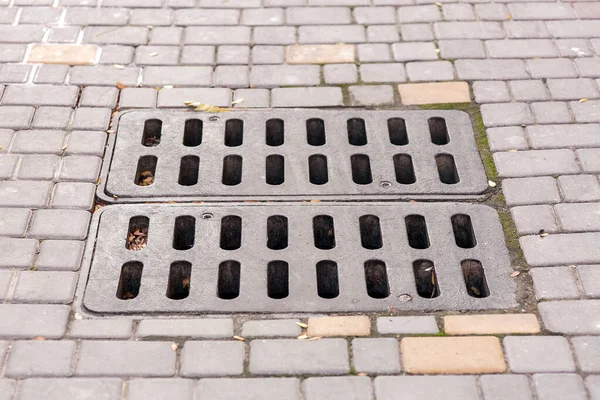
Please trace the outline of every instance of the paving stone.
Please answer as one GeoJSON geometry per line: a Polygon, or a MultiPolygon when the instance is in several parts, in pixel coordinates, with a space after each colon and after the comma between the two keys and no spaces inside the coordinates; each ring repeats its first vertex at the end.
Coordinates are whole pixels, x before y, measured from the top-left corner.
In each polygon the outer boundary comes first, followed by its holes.
{"type": "Polygon", "coordinates": [[[323,66],[323,74],[326,84],[339,84],[356,83],[358,79],[358,74],[357,70],[356,65],[352,64],[332,64],[323,66]]]}
{"type": "Polygon", "coordinates": [[[285,50],[283,46],[269,46],[257,45],[252,47],[251,57],[253,65],[264,64],[280,64],[284,62],[285,58],[285,50]]]}
{"type": "Polygon", "coordinates": [[[0,12],[0,23],[5,24],[12,24],[12,23],[15,19],[18,9],[18,8],[14,7],[16,8],[3,8],[0,12]]]}
{"type": "Polygon", "coordinates": [[[338,336],[370,336],[370,319],[366,316],[340,316],[338,317],[312,317],[308,319],[307,335],[317,337],[338,336]]]}
{"type": "Polygon", "coordinates": [[[534,205],[530,206],[523,206],[510,208],[517,229],[520,235],[531,234],[537,234],[541,231],[548,233],[554,233],[558,231],[558,229],[552,207],[548,205],[534,205]]]}
{"type": "Polygon", "coordinates": [[[18,237],[22,237],[25,235],[31,215],[31,210],[18,208],[0,208],[0,236],[18,237]]]}
{"type": "Polygon", "coordinates": [[[44,399],[53,400],[80,400],[87,397],[96,400],[117,400],[121,399],[122,385],[122,381],[118,379],[102,379],[56,378],[54,379],[44,378],[25,379],[19,387],[17,397],[22,400],[39,399],[40,393],[43,393],[44,399]]]}
{"type": "Polygon", "coordinates": [[[253,31],[254,44],[271,45],[287,45],[296,43],[296,28],[291,26],[281,27],[255,27],[253,31]]]}
{"type": "MultiPolygon", "coordinates": [[[[123,65],[127,65],[133,62],[134,52],[134,47],[128,46],[103,46],[99,64],[111,64],[112,68],[116,65],[120,64],[123,65]]],[[[132,75],[134,74],[130,71],[123,75],[132,75]]]]}
{"type": "Polygon", "coordinates": [[[119,109],[138,108],[155,108],[158,94],[156,89],[152,88],[126,88],[121,91],[121,94],[119,100],[119,109]]]}
{"type": "Polygon", "coordinates": [[[444,331],[448,334],[453,335],[480,334],[498,334],[521,333],[540,333],[540,326],[537,317],[533,314],[482,314],[480,315],[454,315],[444,316],[444,331]]]}
{"type": "Polygon", "coordinates": [[[496,22],[484,22],[474,21],[472,22],[438,22],[434,23],[434,31],[438,39],[500,39],[504,37],[504,33],[500,24],[496,22]]]}
{"type": "Polygon", "coordinates": [[[525,124],[529,124],[533,122],[533,118],[527,103],[502,103],[500,104],[483,104],[481,107],[481,111],[484,124],[488,127],[493,126],[520,125],[525,124]]]}
{"type": "Polygon", "coordinates": [[[28,235],[29,237],[43,239],[86,239],[90,215],[89,211],[77,210],[36,210],[34,215],[28,235]]]}
{"type": "Polygon", "coordinates": [[[128,86],[133,86],[137,85],[140,68],[134,67],[126,67],[123,69],[118,69],[112,66],[104,65],[100,65],[96,66],[76,66],[71,69],[70,84],[85,86],[114,86],[118,83],[128,86]]]}
{"type": "Polygon", "coordinates": [[[547,84],[552,98],[556,100],[578,100],[584,98],[596,98],[600,95],[593,79],[548,79],[547,84]]]}
{"type": "Polygon", "coordinates": [[[232,92],[230,89],[220,88],[174,88],[172,89],[163,89],[159,91],[157,104],[158,108],[171,108],[176,107],[181,108],[186,107],[184,102],[193,99],[201,99],[205,102],[214,106],[227,107],[231,106],[232,92]]]}
{"type": "Polygon", "coordinates": [[[246,46],[236,46],[230,45],[228,46],[219,46],[217,54],[217,64],[221,65],[224,64],[241,64],[246,65],[249,63],[250,53],[250,47],[246,46]]]}
{"type": "Polygon", "coordinates": [[[437,60],[438,58],[434,44],[430,42],[408,42],[406,43],[397,43],[392,45],[392,49],[395,61],[399,61],[403,62],[407,61],[424,60],[437,60]]]}
{"type": "Polygon", "coordinates": [[[65,21],[68,25],[126,25],[129,19],[129,10],[122,8],[106,8],[68,8],[65,21]]]}
{"type": "Polygon", "coordinates": [[[573,78],[578,76],[571,60],[565,59],[534,59],[526,61],[528,70],[532,78],[573,78]]]}
{"type": "Polygon", "coordinates": [[[26,52],[27,46],[18,44],[6,44],[2,43],[0,46],[0,62],[21,62],[26,52]]]}
{"type": "Polygon", "coordinates": [[[0,152],[5,151],[7,151],[12,141],[15,132],[9,129],[0,129],[0,152]]]}
{"type": "Polygon", "coordinates": [[[236,44],[249,44],[251,28],[244,26],[216,26],[206,27],[203,26],[199,27],[185,27],[184,44],[209,45],[236,44]]]}
{"type": "Polygon", "coordinates": [[[578,57],[589,57],[593,55],[593,51],[589,44],[587,40],[583,39],[559,39],[555,41],[558,50],[561,57],[567,57],[571,58],[578,57]]]}
{"type": "Polygon", "coordinates": [[[529,147],[525,136],[523,128],[515,126],[511,127],[506,127],[488,128],[486,131],[490,150],[494,152],[506,150],[519,150],[526,149],[529,147]]]}
{"type": "Polygon", "coordinates": [[[354,20],[359,24],[396,24],[395,9],[392,7],[355,7],[353,10],[354,20]]]}
{"type": "Polygon", "coordinates": [[[543,125],[531,126],[527,128],[528,136],[533,149],[543,149],[565,147],[595,147],[600,145],[600,125],[596,124],[572,124],[570,125],[543,125]]]}
{"type": "Polygon", "coordinates": [[[0,109],[0,128],[20,129],[24,129],[28,128],[31,122],[34,112],[34,107],[8,106],[2,106],[0,109]]]}
{"type": "Polygon", "coordinates": [[[236,375],[241,375],[244,371],[245,343],[237,341],[187,341],[182,351],[181,360],[180,374],[185,377],[210,377],[236,375]]]}
{"type": "Polygon", "coordinates": [[[177,65],[179,61],[179,48],[174,46],[159,46],[151,45],[149,46],[140,46],[136,48],[135,55],[135,63],[138,65],[177,65]]]}
{"type": "Polygon", "coordinates": [[[490,40],[485,42],[488,53],[491,58],[549,58],[558,56],[558,52],[552,41],[548,39],[513,39],[509,40],[490,40]]]}
{"type": "Polygon", "coordinates": [[[0,252],[0,267],[17,268],[29,268],[33,263],[38,244],[37,240],[28,239],[0,238],[0,250],[4,250],[4,254],[0,252]]]}
{"type": "Polygon", "coordinates": [[[353,364],[356,371],[377,374],[397,373],[401,371],[398,342],[395,338],[357,338],[352,341],[353,364]]]}
{"type": "Polygon", "coordinates": [[[218,66],[215,70],[214,85],[217,86],[233,88],[245,87],[249,87],[249,72],[247,66],[218,66]]]}
{"type": "Polygon", "coordinates": [[[393,400],[398,399],[398,394],[401,393],[403,400],[435,399],[454,400],[476,400],[480,399],[475,377],[471,376],[378,376],[374,380],[375,393],[377,400],[393,400]]]}
{"type": "Polygon", "coordinates": [[[52,185],[50,182],[36,181],[0,181],[0,206],[17,207],[43,208],[46,206],[52,185]]]}
{"type": "Polygon", "coordinates": [[[422,41],[433,40],[434,38],[433,32],[430,24],[414,24],[402,25],[400,29],[402,38],[405,41],[422,41]]]}
{"type": "Polygon", "coordinates": [[[300,26],[298,29],[298,43],[304,44],[323,43],[327,44],[330,43],[361,43],[366,42],[365,28],[363,26],[355,25],[316,25],[314,26],[300,26]]]}
{"type": "Polygon", "coordinates": [[[579,167],[571,150],[563,149],[559,150],[543,150],[494,153],[493,157],[498,169],[499,176],[504,177],[521,177],[543,175],[566,174],[579,173],[579,167]]]}
{"type": "Polygon", "coordinates": [[[595,231],[600,229],[600,215],[598,215],[600,208],[600,203],[579,203],[577,204],[561,204],[556,206],[555,209],[560,222],[565,232],[576,232],[595,231]],[[586,215],[587,218],[581,218],[582,215],[586,215]]]}
{"type": "Polygon", "coordinates": [[[66,129],[69,125],[71,119],[72,109],[69,107],[39,107],[35,114],[31,127],[34,129],[66,129]]]}
{"type": "Polygon", "coordinates": [[[570,107],[574,115],[577,122],[600,122],[600,101],[594,101],[590,101],[581,103],[577,102],[570,102],[570,107]]]}
{"type": "MultiPolygon", "coordinates": [[[[398,30],[395,26],[391,25],[372,25],[367,27],[367,40],[372,43],[391,43],[399,41],[400,37],[399,38],[398,30]]],[[[414,28],[416,24],[411,25],[411,27],[414,28]]],[[[408,35],[406,35],[405,40],[407,40],[408,35]]]]}
{"type": "Polygon", "coordinates": [[[442,58],[446,59],[475,58],[485,58],[486,55],[482,40],[440,40],[438,43],[442,58]]]}
{"type": "Polygon", "coordinates": [[[592,373],[600,371],[600,338],[591,336],[584,336],[580,337],[575,337],[571,338],[572,345],[581,371],[585,373],[592,373]]]}
{"type": "Polygon", "coordinates": [[[366,86],[351,86],[348,88],[350,96],[351,104],[353,106],[362,106],[385,105],[394,105],[394,98],[393,87],[388,85],[380,85],[376,86],[372,85],[366,86]]]}
{"type": "Polygon", "coordinates": [[[390,50],[390,46],[387,44],[359,44],[357,47],[359,60],[362,62],[383,62],[392,61],[392,58],[390,50]]]}
{"type": "Polygon", "coordinates": [[[596,400],[600,399],[600,377],[599,377],[595,375],[589,375],[585,380],[585,385],[587,388],[590,395],[590,399],[592,400],[596,400]]]}
{"type": "Polygon", "coordinates": [[[58,240],[45,240],[41,242],[39,254],[35,264],[36,269],[40,271],[45,270],[52,270],[75,271],[79,269],[84,247],[84,243],[80,241],[58,240]]]}
{"type": "Polygon", "coordinates": [[[61,154],[64,142],[65,132],[63,131],[41,130],[31,130],[27,131],[20,131],[16,133],[11,150],[14,153],[28,154],[32,153],[61,154]]]}
{"type": "Polygon", "coordinates": [[[551,204],[560,202],[560,197],[557,185],[555,179],[551,177],[537,177],[535,178],[507,179],[502,180],[504,194],[508,205],[512,206],[534,204],[551,204]]]}
{"type": "Polygon", "coordinates": [[[251,374],[283,374],[287,375],[308,374],[326,374],[330,375],[347,374],[349,370],[349,363],[347,347],[347,341],[343,339],[324,339],[313,341],[302,341],[294,339],[275,339],[273,340],[253,340],[250,344],[250,357],[249,370],[251,374]]]}
{"type": "Polygon", "coordinates": [[[144,69],[143,85],[154,87],[166,85],[187,86],[211,86],[213,82],[213,71],[211,67],[174,66],[149,66],[144,69]]]}
{"type": "Polygon", "coordinates": [[[174,376],[175,370],[176,352],[171,348],[172,343],[166,342],[106,341],[81,341],[78,361],[75,371],[75,375],[86,376],[174,376]]]}
{"type": "Polygon", "coordinates": [[[0,37],[2,38],[2,42],[9,43],[32,43],[39,42],[42,40],[44,33],[44,27],[40,25],[0,25],[0,37]]]}
{"type": "Polygon", "coordinates": [[[286,60],[288,64],[322,64],[345,63],[353,63],[355,59],[355,46],[346,44],[336,44],[332,45],[298,45],[288,46],[286,49],[286,60]]]}
{"type": "Polygon", "coordinates": [[[430,62],[411,62],[406,65],[406,68],[408,76],[411,81],[433,81],[454,80],[454,74],[452,64],[448,61],[432,61],[430,62]]]}
{"type": "Polygon", "coordinates": [[[473,83],[473,91],[476,102],[480,103],[484,103],[507,102],[511,100],[507,85],[505,82],[495,81],[478,81],[473,83]]]}
{"type": "Polygon", "coordinates": [[[78,65],[92,65],[97,62],[99,50],[97,46],[93,45],[81,45],[59,44],[34,44],[28,54],[27,62],[32,63],[55,64],[78,65]]]}
{"type": "Polygon", "coordinates": [[[568,342],[565,338],[548,336],[544,337],[536,336],[508,336],[503,341],[509,366],[512,372],[519,373],[552,372],[568,372],[575,371],[575,366],[568,342]]]}
{"type": "Polygon", "coordinates": [[[435,334],[439,332],[439,329],[433,316],[404,316],[400,317],[378,317],[376,322],[377,326],[377,331],[381,334],[435,334]]]}
{"type": "Polygon", "coordinates": [[[444,103],[467,103],[471,101],[467,82],[448,82],[446,83],[403,84],[398,85],[398,88],[402,103],[406,105],[444,103]]]}
{"type": "Polygon", "coordinates": [[[600,270],[597,266],[593,265],[581,265],[577,267],[577,272],[578,276],[583,288],[584,295],[589,297],[596,298],[600,297],[600,270]]]}
{"type": "Polygon", "coordinates": [[[445,20],[452,20],[456,21],[467,20],[475,20],[475,14],[472,5],[468,4],[447,4],[442,8],[442,12],[445,20]]]}
{"type": "Polygon", "coordinates": [[[551,400],[584,400],[587,398],[582,377],[575,374],[537,374],[532,377],[533,387],[536,393],[538,399],[551,400]]]}
{"type": "Polygon", "coordinates": [[[70,26],[68,27],[53,27],[49,29],[48,40],[49,43],[75,43],[79,35],[81,28],[77,26],[70,26]]]}
{"type": "Polygon", "coordinates": [[[237,25],[240,17],[240,11],[236,10],[220,9],[213,9],[209,10],[203,9],[195,9],[191,10],[185,9],[175,10],[175,24],[178,25],[188,26],[193,25],[237,25]]]}
{"type": "Polygon", "coordinates": [[[456,60],[454,64],[456,69],[458,78],[464,80],[497,80],[520,79],[528,79],[529,76],[525,69],[525,63],[521,60],[456,60]]]}
{"type": "Polygon", "coordinates": [[[75,290],[77,278],[76,274],[69,272],[52,272],[30,271],[22,271],[18,276],[16,288],[11,300],[16,303],[38,303],[67,304],[72,302],[75,290]]]}
{"type": "Polygon", "coordinates": [[[554,4],[519,3],[518,3],[508,5],[511,14],[515,20],[539,20],[566,19],[573,19],[577,17],[571,5],[558,3],[554,4]]]}
{"type": "Polygon", "coordinates": [[[128,393],[127,400],[145,400],[149,399],[160,400],[169,400],[174,398],[182,400],[193,400],[194,381],[187,379],[170,379],[158,378],[156,379],[133,379],[128,382],[128,393]]]}
{"type": "Polygon", "coordinates": [[[361,79],[363,82],[374,83],[401,82],[406,81],[406,76],[403,64],[397,63],[378,63],[376,64],[361,64],[359,68],[361,79]]]}
{"type": "Polygon", "coordinates": [[[74,106],[76,102],[79,90],[76,86],[33,85],[9,85],[6,89],[2,98],[2,104],[9,105],[66,106],[74,106]]]}
{"type": "Polygon", "coordinates": [[[94,183],[72,182],[60,182],[55,185],[51,203],[51,208],[59,208],[78,209],[91,210],[94,203],[96,186],[94,183]]]}
{"type": "Polygon", "coordinates": [[[503,372],[507,369],[499,339],[495,337],[408,337],[401,340],[401,351],[403,360],[404,370],[411,374],[461,374],[503,372]]]}
{"type": "Polygon", "coordinates": [[[148,43],[154,45],[180,45],[184,30],[184,28],[178,27],[156,27],[152,29],[150,35],[150,39],[148,43]]]}
{"type": "Polygon", "coordinates": [[[0,399],[3,400],[11,400],[15,391],[17,385],[16,381],[8,379],[1,379],[0,382],[0,399]]]}
{"type": "Polygon", "coordinates": [[[510,89],[514,99],[518,101],[528,101],[545,100],[549,97],[543,82],[540,80],[524,80],[522,81],[513,81],[509,82],[510,89]]]}
{"type": "Polygon", "coordinates": [[[186,65],[212,65],[215,61],[215,46],[184,46],[182,51],[180,63],[186,65]]]}
{"type": "Polygon", "coordinates": [[[0,82],[5,83],[25,83],[30,75],[31,67],[32,66],[20,64],[5,64],[0,66],[0,82]]]}
{"type": "Polygon", "coordinates": [[[72,338],[83,339],[128,339],[132,334],[132,321],[124,319],[84,319],[82,320],[73,320],[71,326],[70,331],[68,336],[72,338]]]}
{"type": "Polygon", "coordinates": [[[243,10],[242,15],[241,23],[245,25],[282,25],[284,22],[284,14],[283,9],[279,8],[269,8],[267,9],[247,9],[243,10]]]}
{"type": "MultiPolygon", "coordinates": [[[[600,333],[600,300],[573,300],[569,301],[545,302],[539,304],[539,311],[544,325],[547,330],[552,332],[579,335],[591,334],[596,335],[600,333]]],[[[578,235],[569,235],[573,237],[578,235]]]]}
{"type": "Polygon", "coordinates": [[[314,107],[339,106],[343,106],[343,97],[341,88],[337,87],[302,87],[300,88],[276,88],[271,91],[272,100],[271,98],[272,107],[314,107]]]}
{"type": "Polygon", "coordinates": [[[501,4],[475,4],[475,11],[480,20],[495,20],[502,21],[506,20],[508,14],[508,10],[506,6],[501,4]]]}
{"type": "Polygon", "coordinates": [[[101,159],[98,157],[78,155],[63,157],[63,162],[61,172],[59,179],[63,181],[77,181],[96,182],[100,169],[101,163],[101,159]]]}
{"type": "Polygon", "coordinates": [[[14,275],[12,271],[0,271],[0,300],[8,300],[9,291],[10,285],[14,275]]]}
{"type": "Polygon", "coordinates": [[[0,304],[0,317],[3,322],[0,326],[0,337],[7,337],[11,339],[27,339],[42,336],[48,339],[57,339],[62,337],[65,333],[70,310],[70,306],[60,305],[39,305],[17,304],[0,304]]]}
{"type": "Polygon", "coordinates": [[[591,77],[595,78],[600,77],[600,73],[598,71],[600,64],[600,58],[596,57],[592,58],[580,59],[575,59],[574,61],[579,71],[581,76],[586,77],[591,77]]]}
{"type": "Polygon", "coordinates": [[[595,201],[600,200],[600,186],[596,177],[591,175],[577,175],[573,176],[562,176],[558,178],[558,180],[563,198],[568,202],[578,202],[595,201]]]}
{"type": "Polygon", "coordinates": [[[352,23],[352,18],[350,8],[344,7],[321,7],[317,8],[311,7],[291,7],[286,9],[286,20],[289,25],[313,25],[348,24],[352,23]]]}
{"type": "Polygon", "coordinates": [[[197,319],[145,319],[140,322],[137,331],[137,338],[166,337],[179,337],[202,338],[225,338],[233,336],[233,321],[230,319],[197,319]]]}
{"type": "Polygon", "coordinates": [[[480,377],[480,383],[485,400],[502,400],[506,399],[517,400],[533,400],[529,381],[527,376],[519,375],[489,375],[480,377]]]}
{"type": "Polygon", "coordinates": [[[306,400],[324,400],[335,399],[358,400],[372,400],[372,391],[370,378],[365,376],[350,376],[348,377],[312,377],[308,378],[303,381],[303,390],[306,400]]]}
{"type": "Polygon", "coordinates": [[[566,299],[577,299],[581,297],[573,271],[570,267],[549,267],[547,268],[535,268],[530,271],[534,284],[536,299],[541,300],[566,299]]]}
{"type": "Polygon", "coordinates": [[[597,37],[600,31],[596,21],[588,20],[581,20],[574,24],[570,21],[548,21],[547,24],[550,31],[555,38],[576,38],[597,37]]]}
{"type": "Polygon", "coordinates": [[[256,320],[248,321],[243,324],[241,335],[244,337],[296,337],[300,335],[302,331],[301,327],[297,325],[298,319],[284,319],[280,320],[256,320]]]}
{"type": "Polygon", "coordinates": [[[570,123],[572,119],[569,113],[566,103],[560,102],[543,102],[541,103],[532,103],[530,106],[537,122],[542,124],[563,123],[570,123]]]}
{"type": "Polygon", "coordinates": [[[202,398],[218,400],[252,400],[261,398],[268,399],[289,400],[300,400],[301,396],[300,391],[300,383],[298,379],[294,378],[255,378],[253,379],[200,379],[196,385],[195,390],[197,398],[202,398]]]}
{"type": "Polygon", "coordinates": [[[234,108],[266,108],[270,107],[270,91],[267,89],[236,89],[233,96],[234,102],[241,99],[245,100],[241,103],[234,104],[234,108]]]}
{"type": "Polygon", "coordinates": [[[417,5],[419,6],[398,7],[398,22],[403,23],[432,22],[441,20],[440,10],[434,5],[417,5]]]}
{"type": "Polygon", "coordinates": [[[83,108],[81,107],[76,109],[71,126],[73,130],[104,130],[108,128],[111,116],[111,108],[83,108]]]}
{"type": "Polygon", "coordinates": [[[10,355],[7,362],[6,376],[13,378],[48,377],[67,376],[71,376],[71,370],[77,344],[73,341],[17,341],[12,343],[10,355]]]}

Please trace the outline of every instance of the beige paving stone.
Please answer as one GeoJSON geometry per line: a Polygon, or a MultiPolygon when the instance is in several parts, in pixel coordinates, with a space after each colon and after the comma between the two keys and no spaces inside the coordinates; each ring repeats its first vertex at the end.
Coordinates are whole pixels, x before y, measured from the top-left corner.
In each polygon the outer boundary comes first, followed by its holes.
{"type": "Polygon", "coordinates": [[[540,326],[536,316],[533,314],[488,314],[486,315],[456,315],[444,317],[444,329],[447,334],[456,335],[479,334],[485,334],[540,333],[540,326]]]}
{"type": "Polygon", "coordinates": [[[369,336],[370,334],[371,322],[367,316],[343,316],[339,317],[316,317],[308,319],[308,323],[307,334],[312,337],[316,337],[320,336],[324,337],[329,336],[369,336]]]}
{"type": "Polygon", "coordinates": [[[458,82],[426,83],[418,84],[399,84],[398,88],[402,104],[407,105],[436,104],[445,103],[467,103],[471,101],[468,84],[467,82],[460,81],[458,82]]]}
{"type": "Polygon", "coordinates": [[[504,372],[507,368],[499,339],[495,337],[409,337],[401,340],[401,352],[405,371],[412,374],[465,374],[498,373],[504,372]]]}
{"type": "Polygon", "coordinates": [[[346,63],[353,63],[355,59],[355,46],[346,44],[337,44],[333,45],[292,45],[287,47],[286,52],[286,60],[288,64],[323,64],[346,63]]]}
{"type": "Polygon", "coordinates": [[[97,46],[91,45],[58,45],[36,44],[32,46],[27,62],[32,63],[57,64],[78,65],[89,65],[96,64],[99,50],[97,46]]]}

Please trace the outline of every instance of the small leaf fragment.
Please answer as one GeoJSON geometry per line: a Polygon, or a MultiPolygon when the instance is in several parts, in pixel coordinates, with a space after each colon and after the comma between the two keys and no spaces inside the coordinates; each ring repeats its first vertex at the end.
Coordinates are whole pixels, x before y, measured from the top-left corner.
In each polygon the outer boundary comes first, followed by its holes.
{"type": "Polygon", "coordinates": [[[317,336],[316,337],[312,337],[308,340],[310,341],[313,341],[322,339],[322,336],[317,336]]]}
{"type": "Polygon", "coordinates": [[[76,313],[75,312],[74,318],[77,320],[81,320],[84,318],[80,315],[82,314],[76,313]]]}
{"type": "Polygon", "coordinates": [[[490,180],[489,179],[488,184],[489,186],[493,188],[497,186],[498,185],[494,182],[490,180]]]}
{"type": "Polygon", "coordinates": [[[296,325],[300,326],[300,327],[305,329],[308,328],[308,324],[300,322],[296,322],[296,325]]]}
{"type": "Polygon", "coordinates": [[[587,98],[583,98],[578,101],[579,103],[583,103],[589,101],[589,99],[587,98]]]}
{"type": "Polygon", "coordinates": [[[153,57],[155,57],[159,55],[159,53],[157,52],[151,52],[153,53],[149,53],[148,56],[153,57]]]}
{"type": "Polygon", "coordinates": [[[63,151],[67,149],[68,145],[66,144],[63,146],[62,146],[61,150],[63,150],[63,151]]]}
{"type": "Polygon", "coordinates": [[[126,68],[124,65],[118,64],[114,64],[113,67],[117,69],[122,70],[126,68]]]}
{"type": "Polygon", "coordinates": [[[513,278],[518,276],[519,274],[520,276],[520,271],[515,271],[511,273],[510,276],[510,277],[514,277],[513,278]]]}
{"type": "Polygon", "coordinates": [[[235,100],[230,103],[233,105],[234,105],[244,102],[244,99],[242,98],[235,100]]]}
{"type": "Polygon", "coordinates": [[[472,285],[471,290],[474,294],[478,296],[480,295],[480,291],[475,287],[474,288],[472,285]]]}
{"type": "Polygon", "coordinates": [[[33,341],[45,341],[46,339],[45,337],[41,336],[37,336],[31,339],[33,341]]]}
{"type": "Polygon", "coordinates": [[[240,336],[235,335],[232,337],[236,340],[241,341],[245,341],[245,338],[244,338],[240,336]]]}
{"type": "Polygon", "coordinates": [[[175,343],[174,342],[171,346],[171,347],[173,351],[177,351],[178,347],[179,346],[175,343]]]}
{"type": "Polygon", "coordinates": [[[299,340],[304,340],[309,338],[309,336],[305,334],[301,335],[296,338],[299,340]]]}
{"type": "Polygon", "coordinates": [[[117,88],[122,90],[123,89],[127,87],[126,85],[121,82],[117,82],[116,86],[117,88]]]}

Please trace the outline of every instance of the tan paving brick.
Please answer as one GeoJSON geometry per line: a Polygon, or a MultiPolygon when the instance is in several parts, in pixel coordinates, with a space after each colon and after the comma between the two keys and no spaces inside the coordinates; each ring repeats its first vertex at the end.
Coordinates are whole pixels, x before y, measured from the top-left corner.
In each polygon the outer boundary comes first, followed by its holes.
{"type": "Polygon", "coordinates": [[[342,316],[340,317],[316,317],[308,319],[308,323],[307,334],[312,337],[319,336],[369,336],[370,334],[371,322],[367,316],[342,316]]]}
{"type": "Polygon", "coordinates": [[[499,339],[495,337],[409,337],[401,340],[401,352],[405,371],[414,374],[464,374],[497,373],[504,372],[507,368],[499,339]]]}
{"type": "Polygon", "coordinates": [[[444,329],[446,333],[453,335],[480,334],[499,334],[522,333],[540,333],[540,326],[537,317],[533,314],[490,314],[488,315],[457,315],[444,317],[444,329]]]}
{"type": "Polygon", "coordinates": [[[292,45],[287,47],[286,52],[286,60],[288,64],[322,64],[345,63],[353,63],[355,59],[355,45],[339,44],[334,45],[292,45]]]}
{"type": "Polygon", "coordinates": [[[97,56],[99,51],[98,47],[93,45],[58,45],[36,44],[30,50],[27,62],[32,63],[57,64],[78,65],[88,65],[95,64],[98,58],[97,56]]]}
{"type": "Polygon", "coordinates": [[[468,83],[460,81],[460,82],[427,83],[417,84],[399,84],[398,88],[402,104],[409,105],[434,104],[447,103],[466,103],[471,102],[468,83]]]}

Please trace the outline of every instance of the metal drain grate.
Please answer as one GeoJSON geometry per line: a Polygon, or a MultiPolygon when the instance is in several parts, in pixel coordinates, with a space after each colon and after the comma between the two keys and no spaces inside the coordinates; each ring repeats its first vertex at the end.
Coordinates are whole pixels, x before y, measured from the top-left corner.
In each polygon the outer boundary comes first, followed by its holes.
{"type": "Polygon", "coordinates": [[[498,218],[494,210],[486,206],[460,203],[372,203],[365,205],[356,203],[302,204],[279,203],[240,205],[120,205],[103,208],[97,218],[96,233],[90,235],[90,249],[94,247],[84,297],[84,307],[95,313],[276,312],[384,311],[392,307],[401,310],[456,310],[506,308],[516,306],[509,258],[498,218]]]}
{"type": "Polygon", "coordinates": [[[473,198],[487,190],[487,180],[476,146],[468,114],[458,111],[330,111],[304,109],[221,113],[213,114],[173,111],[134,111],[125,113],[120,117],[117,133],[112,135],[98,195],[108,202],[177,201],[247,199],[293,200],[318,198],[347,200],[395,198],[473,198]]]}

